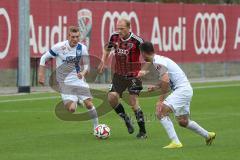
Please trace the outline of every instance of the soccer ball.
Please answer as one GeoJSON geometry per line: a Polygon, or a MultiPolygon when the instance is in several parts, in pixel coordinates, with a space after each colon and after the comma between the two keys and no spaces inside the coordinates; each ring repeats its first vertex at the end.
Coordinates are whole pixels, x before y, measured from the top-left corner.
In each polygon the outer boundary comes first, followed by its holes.
{"type": "Polygon", "coordinates": [[[105,124],[99,124],[94,130],[94,135],[99,139],[107,139],[110,135],[110,128],[105,124]]]}

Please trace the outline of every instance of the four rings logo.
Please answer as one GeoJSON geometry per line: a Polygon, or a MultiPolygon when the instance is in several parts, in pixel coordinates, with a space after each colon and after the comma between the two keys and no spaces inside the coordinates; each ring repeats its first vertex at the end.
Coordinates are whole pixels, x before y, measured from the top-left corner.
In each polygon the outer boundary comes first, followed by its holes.
{"type": "Polygon", "coordinates": [[[224,51],[226,43],[226,21],[225,16],[221,13],[216,14],[214,13],[210,13],[212,14],[207,13],[201,14],[203,13],[198,13],[195,18],[194,22],[194,26],[193,37],[195,50],[197,54],[201,54],[202,53],[206,54],[210,53],[212,54],[216,53],[220,54],[224,51]],[[199,32],[199,37],[197,37],[197,31],[200,31],[199,32]],[[198,30],[197,29],[197,27],[201,27],[198,30]]]}
{"type": "Polygon", "coordinates": [[[139,35],[140,33],[140,28],[138,18],[135,12],[133,11],[131,11],[128,15],[128,13],[124,11],[120,13],[116,11],[115,11],[112,13],[111,14],[108,10],[103,16],[102,20],[101,31],[101,41],[102,47],[104,47],[105,41],[105,29],[107,28],[106,23],[108,20],[109,24],[109,29],[108,34],[111,35],[115,30],[116,21],[121,18],[126,18],[130,20],[130,21],[136,25],[136,34],[139,35]]]}

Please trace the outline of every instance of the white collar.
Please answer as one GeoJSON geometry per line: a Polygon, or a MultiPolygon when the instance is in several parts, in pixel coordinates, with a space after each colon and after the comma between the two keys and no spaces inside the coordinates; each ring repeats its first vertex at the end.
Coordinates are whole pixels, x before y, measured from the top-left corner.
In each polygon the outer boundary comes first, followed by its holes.
{"type": "Polygon", "coordinates": [[[133,33],[131,31],[130,34],[128,38],[127,39],[123,39],[121,38],[122,41],[127,41],[131,38],[133,33]]]}
{"type": "Polygon", "coordinates": [[[70,46],[69,41],[68,39],[67,42],[67,47],[69,47],[70,49],[74,49],[78,46],[77,45],[73,47],[70,46]]]}

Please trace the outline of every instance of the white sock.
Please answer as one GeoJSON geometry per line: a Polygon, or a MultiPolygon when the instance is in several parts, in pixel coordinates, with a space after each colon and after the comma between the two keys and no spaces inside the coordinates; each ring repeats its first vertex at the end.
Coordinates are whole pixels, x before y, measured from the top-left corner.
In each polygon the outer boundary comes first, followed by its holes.
{"type": "Polygon", "coordinates": [[[88,110],[89,112],[89,116],[91,117],[93,124],[94,130],[95,128],[98,124],[98,117],[95,107],[93,106],[92,108],[88,110]]]}
{"type": "Polygon", "coordinates": [[[176,133],[172,122],[170,118],[168,117],[170,116],[166,116],[160,119],[160,121],[161,123],[165,129],[167,133],[169,138],[173,141],[177,143],[181,143],[180,142],[176,133]]]}
{"type": "Polygon", "coordinates": [[[187,128],[200,135],[204,137],[204,138],[208,138],[208,131],[207,131],[194,121],[190,120],[189,119],[189,124],[188,122],[187,128]]]}

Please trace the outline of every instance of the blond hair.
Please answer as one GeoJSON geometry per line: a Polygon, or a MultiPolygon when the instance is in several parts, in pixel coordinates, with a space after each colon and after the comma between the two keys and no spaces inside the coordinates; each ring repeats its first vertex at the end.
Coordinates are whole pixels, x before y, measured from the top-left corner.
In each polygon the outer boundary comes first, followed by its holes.
{"type": "Polygon", "coordinates": [[[130,20],[129,20],[125,18],[122,18],[118,21],[124,21],[126,25],[127,28],[130,28],[131,27],[131,23],[130,20]]]}

